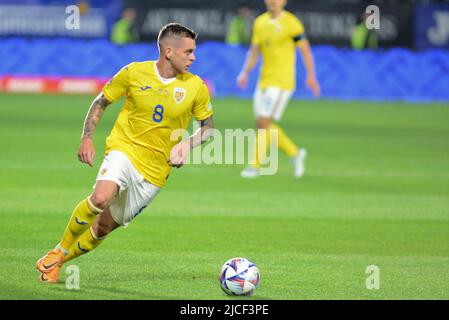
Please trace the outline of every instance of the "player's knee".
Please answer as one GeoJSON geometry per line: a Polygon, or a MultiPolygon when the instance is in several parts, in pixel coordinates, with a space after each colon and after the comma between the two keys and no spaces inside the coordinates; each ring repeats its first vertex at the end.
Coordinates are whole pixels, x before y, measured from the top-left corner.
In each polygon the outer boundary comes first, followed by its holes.
{"type": "Polygon", "coordinates": [[[93,193],[90,198],[91,201],[93,205],[97,207],[97,208],[104,209],[107,207],[110,201],[110,197],[102,193],[93,193]]]}
{"type": "Polygon", "coordinates": [[[257,119],[257,125],[258,129],[268,129],[271,125],[271,119],[264,118],[261,118],[257,119]]]}

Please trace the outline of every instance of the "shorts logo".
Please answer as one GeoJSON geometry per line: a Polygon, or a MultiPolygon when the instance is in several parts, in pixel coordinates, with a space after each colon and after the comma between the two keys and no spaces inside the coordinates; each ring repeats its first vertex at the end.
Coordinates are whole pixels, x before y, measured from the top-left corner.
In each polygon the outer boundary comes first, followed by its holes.
{"type": "Polygon", "coordinates": [[[101,176],[104,176],[106,174],[107,170],[107,168],[103,168],[100,173],[101,176]]]}
{"type": "Polygon", "coordinates": [[[144,209],[148,206],[146,205],[144,206],[138,210],[139,211],[135,214],[134,214],[133,218],[134,218],[144,210],[144,209]]]}
{"type": "Polygon", "coordinates": [[[186,93],[185,89],[176,87],[174,90],[174,98],[175,102],[179,104],[185,97],[186,93]]]}

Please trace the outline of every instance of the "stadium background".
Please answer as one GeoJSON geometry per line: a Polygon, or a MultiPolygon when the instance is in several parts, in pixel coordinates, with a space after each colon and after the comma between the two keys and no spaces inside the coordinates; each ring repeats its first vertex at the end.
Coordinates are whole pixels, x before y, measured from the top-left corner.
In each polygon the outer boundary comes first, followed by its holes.
{"type": "MultiPolygon", "coordinates": [[[[223,43],[228,23],[236,9],[232,1],[222,1],[218,5],[213,1],[168,1],[128,2],[95,0],[89,3],[81,13],[80,30],[66,29],[65,20],[70,16],[65,11],[69,1],[17,1],[0,3],[0,33],[2,37],[0,52],[4,58],[0,62],[0,83],[3,91],[33,91],[96,92],[101,85],[131,59],[140,60],[157,57],[156,36],[161,25],[175,20],[194,28],[200,35],[197,55],[200,63],[194,65],[193,71],[208,80],[215,95],[219,97],[232,96],[250,97],[256,84],[257,72],[252,73],[251,85],[247,91],[241,92],[233,80],[240,70],[245,54],[244,46],[228,46],[223,43]],[[107,41],[113,24],[120,17],[122,8],[132,6],[138,9],[137,26],[141,43],[127,46],[115,46],[107,41]],[[52,77],[66,77],[65,81],[55,84],[52,77]]],[[[329,1],[323,6],[321,2],[307,1],[290,1],[289,8],[303,20],[317,59],[317,74],[320,79],[324,98],[424,101],[445,101],[449,100],[448,53],[448,34],[443,34],[442,40],[430,35],[438,29],[447,30],[447,20],[433,18],[439,15],[445,17],[449,4],[422,5],[395,1],[382,3],[381,22],[382,27],[378,32],[380,46],[390,50],[366,51],[348,51],[351,31],[366,6],[360,2],[329,1]]],[[[303,85],[304,72],[298,72],[298,88],[295,98],[311,98],[303,85]]],[[[255,15],[263,10],[263,1],[249,1],[255,15]]],[[[298,68],[302,71],[301,64],[298,58],[298,68]]]]}
{"type": "MultiPolygon", "coordinates": [[[[0,0],[0,128],[2,152],[0,174],[0,213],[2,217],[2,266],[13,273],[0,276],[1,297],[5,299],[69,298],[224,299],[215,280],[221,263],[233,256],[246,256],[256,261],[262,269],[262,284],[257,297],[274,299],[449,298],[448,282],[449,245],[449,2],[442,1],[290,1],[287,8],[297,14],[304,23],[315,55],[317,75],[322,89],[322,98],[316,101],[304,87],[304,70],[298,58],[298,88],[282,123],[288,132],[311,151],[307,176],[300,182],[292,180],[288,159],[281,157],[281,170],[277,176],[257,181],[240,181],[239,166],[190,166],[176,172],[154,204],[126,231],[118,231],[98,251],[80,259],[83,281],[78,295],[62,288],[56,289],[38,287],[33,264],[57,239],[73,206],[89,192],[95,173],[76,163],[76,151],[84,115],[94,95],[114,73],[129,62],[157,58],[155,38],[160,27],[168,22],[177,21],[193,28],[200,34],[193,72],[205,78],[213,94],[217,125],[220,129],[253,127],[251,98],[259,72],[253,71],[248,90],[239,91],[234,82],[245,58],[246,46],[224,44],[226,29],[236,7],[236,1],[177,0],[151,1],[118,1],[0,0]],[[378,49],[357,51],[350,49],[350,33],[368,4],[379,5],[381,16],[378,49]],[[112,26],[126,6],[136,7],[140,42],[119,46],[108,41],[112,26]],[[364,267],[379,263],[382,273],[382,290],[366,290],[364,267]],[[82,8],[79,31],[66,29],[66,7],[74,4],[82,8]]],[[[94,170],[98,169],[104,140],[119,109],[108,112],[97,131],[96,144],[98,153],[94,170]]],[[[264,10],[263,1],[246,1],[256,15],[264,10]]]]}

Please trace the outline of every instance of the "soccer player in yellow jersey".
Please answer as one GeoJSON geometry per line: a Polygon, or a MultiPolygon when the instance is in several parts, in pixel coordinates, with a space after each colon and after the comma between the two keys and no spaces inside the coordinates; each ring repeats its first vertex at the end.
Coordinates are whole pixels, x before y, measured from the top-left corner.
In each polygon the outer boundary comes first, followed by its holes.
{"type": "Polygon", "coordinates": [[[188,72],[189,68],[195,60],[195,42],[197,34],[182,25],[171,23],[162,28],[158,36],[159,57],[158,61],[133,62],[124,67],[107,83],[91,105],[85,120],[81,143],[78,152],[78,160],[93,167],[95,149],[92,140],[95,128],[107,106],[124,96],[126,100],[112,130],[106,141],[106,155],[99,170],[93,193],[77,205],[57,246],[38,261],[36,267],[40,273],[39,280],[47,282],[57,282],[59,270],[63,263],[95,249],[109,233],[121,225],[125,226],[148,206],[165,183],[170,171],[170,167],[181,167],[186,161],[189,150],[209,140],[213,126],[213,119],[209,92],[205,84],[199,77],[188,72]],[[187,140],[171,141],[170,136],[174,130],[186,129],[193,114],[202,126],[187,140]]]}
{"type": "Polygon", "coordinates": [[[282,115],[295,88],[295,67],[296,47],[300,49],[307,74],[306,85],[316,97],[320,95],[320,88],[315,75],[314,62],[309,43],[305,36],[305,31],[301,21],[291,13],[284,10],[287,0],[265,0],[267,11],[255,19],[253,26],[252,42],[243,68],[237,79],[237,84],[242,89],[246,87],[250,71],[254,68],[261,53],[262,57],[261,73],[254,97],[254,108],[257,124],[259,131],[254,148],[254,155],[253,164],[241,172],[242,177],[251,178],[259,176],[259,169],[261,165],[260,155],[266,154],[269,144],[268,130],[273,129],[277,130],[278,141],[276,145],[292,159],[295,167],[295,177],[301,177],[304,173],[304,164],[307,151],[303,148],[299,149],[276,122],[280,121],[282,115]]]}

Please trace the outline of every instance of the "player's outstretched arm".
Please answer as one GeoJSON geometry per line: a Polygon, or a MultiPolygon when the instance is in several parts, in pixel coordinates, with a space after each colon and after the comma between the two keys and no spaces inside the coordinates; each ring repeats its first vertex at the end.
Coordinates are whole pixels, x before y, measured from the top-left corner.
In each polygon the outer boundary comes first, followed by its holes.
{"type": "Polygon", "coordinates": [[[95,129],[97,124],[101,118],[103,113],[106,108],[110,103],[105,97],[103,93],[100,93],[94,100],[91,105],[85,119],[83,129],[81,140],[81,144],[78,150],[78,158],[81,163],[86,163],[92,167],[95,154],[95,149],[93,143],[93,137],[95,129]]]}
{"type": "Polygon", "coordinates": [[[260,53],[260,50],[258,45],[252,44],[247,54],[245,63],[240,73],[237,78],[237,84],[239,88],[244,89],[246,88],[248,80],[249,75],[252,69],[254,68],[258,61],[260,53]]]}
{"type": "Polygon", "coordinates": [[[317,98],[320,94],[320,87],[315,75],[315,67],[313,55],[310,46],[308,39],[302,39],[297,45],[300,50],[302,56],[302,60],[304,64],[307,74],[306,83],[306,87],[312,90],[313,93],[317,98]]]}
{"type": "Polygon", "coordinates": [[[182,141],[177,144],[173,147],[171,151],[170,158],[168,162],[170,166],[178,168],[182,167],[185,163],[187,159],[188,154],[190,150],[206,142],[210,139],[213,134],[214,125],[213,116],[211,116],[203,120],[199,121],[201,127],[191,136],[190,136],[188,140],[182,141]]]}

